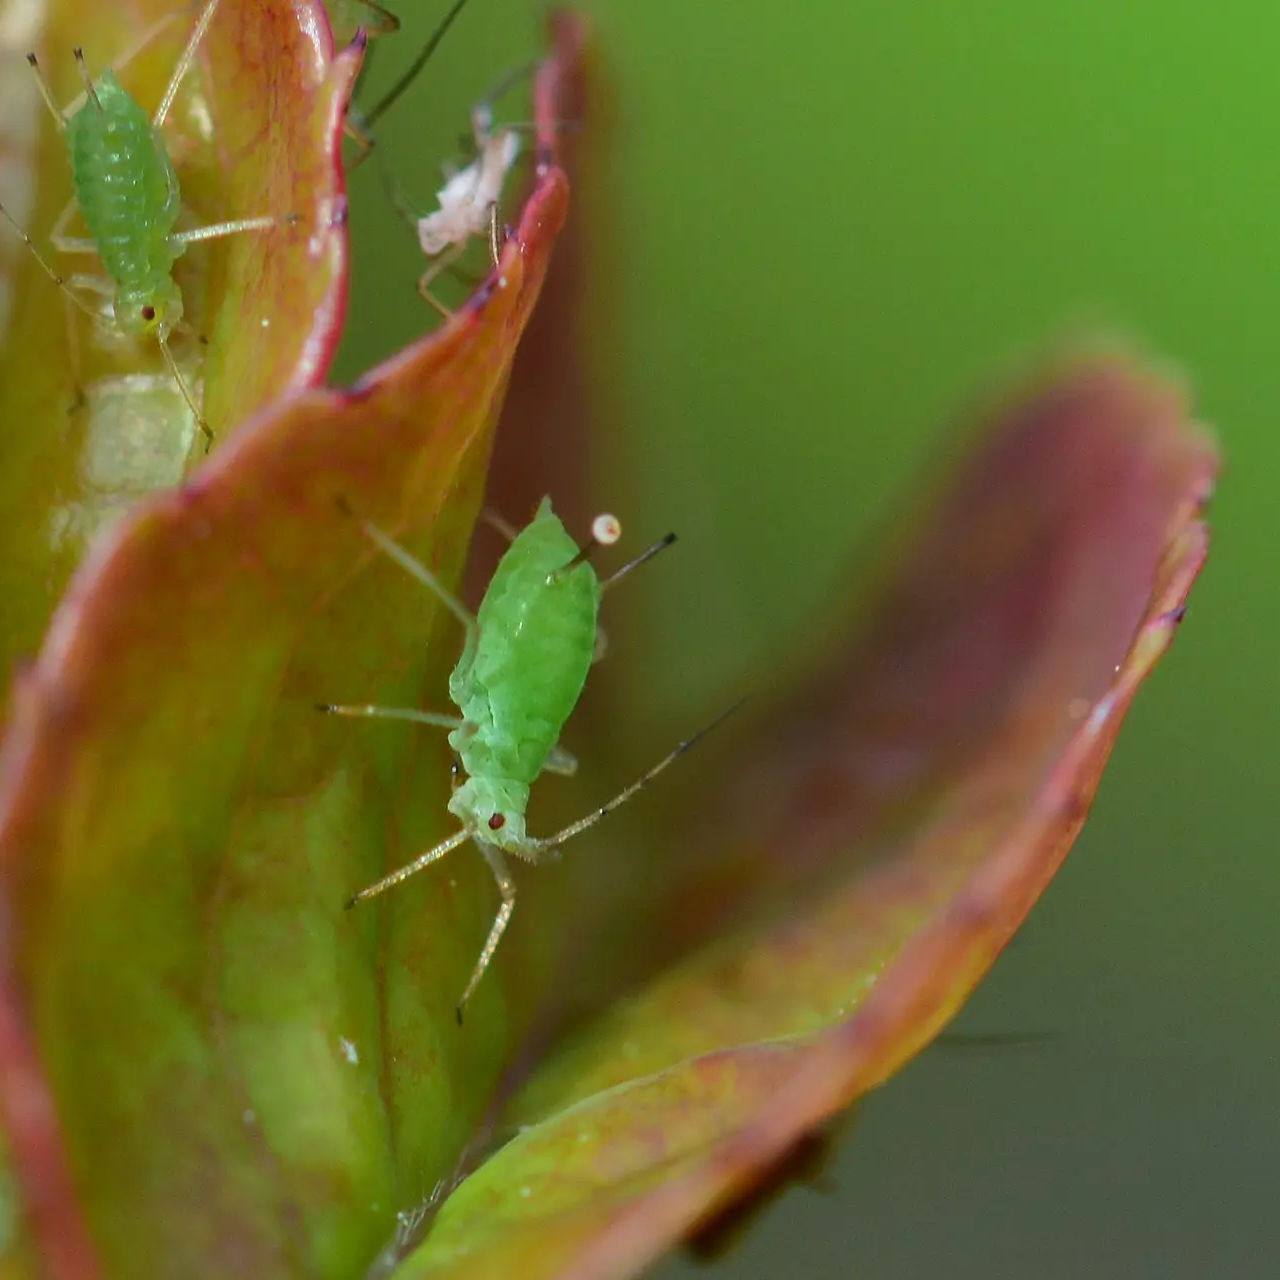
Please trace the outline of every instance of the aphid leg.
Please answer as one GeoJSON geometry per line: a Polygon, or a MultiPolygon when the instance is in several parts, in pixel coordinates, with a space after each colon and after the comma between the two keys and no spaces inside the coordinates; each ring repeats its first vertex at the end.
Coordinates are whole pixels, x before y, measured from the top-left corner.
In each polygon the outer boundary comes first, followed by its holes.
{"type": "Polygon", "coordinates": [[[20,226],[4,206],[0,204],[0,217],[10,225],[24,243],[42,269],[73,303],[92,314],[96,314],[75,296],[68,281],[58,273],[37,247],[32,239],[20,226]]]}
{"type": "Polygon", "coordinates": [[[430,286],[438,276],[453,266],[465,251],[466,245],[462,243],[449,245],[428,267],[419,279],[417,289],[422,298],[440,312],[443,317],[447,319],[454,313],[436,298],[430,291],[430,286]]]}
{"type": "Polygon", "coordinates": [[[184,49],[178,60],[164,94],[152,120],[153,128],[160,129],[166,120],[180,86],[196,55],[199,46],[206,34],[221,0],[207,0],[184,49]]]}
{"type": "Polygon", "coordinates": [[[513,913],[516,893],[516,888],[501,850],[486,842],[477,840],[480,850],[491,868],[500,891],[502,902],[471,976],[456,1008],[456,1015],[460,1026],[463,1018],[463,1010],[491,961],[513,913]]]}
{"type": "Polygon", "coordinates": [[[746,700],[745,696],[689,738],[681,742],[666,756],[620,793],[590,814],[549,837],[530,841],[534,854],[550,854],[569,840],[591,828],[646,787],[688,750],[738,710],[746,700]]]}
{"type": "Polygon", "coordinates": [[[70,298],[64,295],[68,353],[71,367],[74,398],[67,415],[74,416],[85,404],[87,399],[82,380],[82,359],[79,329],[76,321],[75,310],[70,298]]]}
{"type": "Polygon", "coordinates": [[[406,70],[369,111],[360,113],[359,120],[360,127],[367,132],[377,121],[407,90],[414,82],[432,56],[445,35],[466,4],[468,0],[456,0],[432,33],[427,42],[406,70]]]}
{"type": "Polygon", "coordinates": [[[171,246],[183,246],[252,231],[268,230],[278,226],[291,225],[300,220],[299,215],[293,214],[280,217],[269,215],[228,221],[173,233],[167,238],[171,246]]]}
{"type": "Polygon", "coordinates": [[[471,836],[465,828],[438,844],[408,864],[355,894],[345,904],[345,909],[350,909],[358,903],[380,894],[416,873],[467,841],[471,836]]]}
{"type": "Polygon", "coordinates": [[[502,251],[505,241],[504,229],[500,221],[498,201],[491,201],[488,207],[489,219],[489,246],[492,265],[496,269],[500,264],[502,251]]]}
{"type": "Polygon", "coordinates": [[[519,533],[518,529],[492,508],[486,506],[480,513],[480,518],[501,534],[509,543],[514,542],[519,533]]]}
{"type": "Polygon", "coordinates": [[[576,757],[561,746],[557,745],[552,748],[544,766],[548,772],[561,776],[572,776],[577,773],[578,761],[576,757]]]}
{"type": "Polygon", "coordinates": [[[473,642],[477,632],[476,620],[460,599],[447,589],[429,569],[386,534],[368,521],[359,518],[358,522],[363,533],[380,549],[423,585],[433,592],[462,623],[468,632],[468,644],[473,642]]]}
{"type": "Polygon", "coordinates": [[[96,241],[86,237],[71,237],[66,234],[66,228],[79,208],[73,196],[64,207],[49,234],[49,240],[60,253],[98,256],[98,248],[96,241]]]}
{"type": "Polygon", "coordinates": [[[98,314],[76,295],[73,288],[82,282],[78,276],[69,281],[64,280],[38,250],[28,235],[20,228],[4,206],[0,205],[0,216],[11,225],[27,246],[41,267],[62,293],[65,301],[68,338],[74,395],[73,402],[68,411],[70,415],[75,413],[85,404],[85,394],[81,379],[81,359],[78,333],[72,308],[78,308],[96,319],[98,314]]]}
{"type": "Polygon", "coordinates": [[[317,704],[317,709],[325,713],[336,716],[377,718],[410,721],[452,730],[462,727],[464,723],[463,718],[413,709],[380,707],[375,705],[317,704]]]}
{"type": "Polygon", "coordinates": [[[591,665],[595,665],[607,656],[608,648],[608,639],[606,631],[601,625],[597,624],[596,632],[591,659],[591,665]]]}
{"type": "Polygon", "coordinates": [[[88,101],[92,103],[95,109],[101,114],[103,109],[96,92],[93,81],[85,60],[82,48],[78,46],[73,50],[73,54],[78,72],[84,85],[84,92],[88,101]]]}
{"type": "Polygon", "coordinates": [[[615,585],[633,570],[646,563],[655,556],[675,543],[678,536],[673,532],[667,535],[641,553],[601,582],[601,590],[604,591],[615,585]]]}
{"type": "Polygon", "coordinates": [[[192,390],[176,361],[166,337],[157,331],[156,337],[167,368],[177,384],[183,397],[194,416],[197,425],[205,437],[207,453],[210,449],[213,441],[213,433],[197,404],[192,390]]]}

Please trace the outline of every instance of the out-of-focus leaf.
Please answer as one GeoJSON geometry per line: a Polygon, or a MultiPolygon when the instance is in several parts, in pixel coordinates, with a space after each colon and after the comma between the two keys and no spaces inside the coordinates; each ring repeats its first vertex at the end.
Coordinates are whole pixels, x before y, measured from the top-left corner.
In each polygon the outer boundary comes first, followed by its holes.
{"type": "Polygon", "coordinates": [[[702,771],[684,834],[650,850],[628,917],[616,920],[581,972],[584,983],[654,963],[709,929],[726,930],[583,1027],[545,1061],[507,1110],[512,1139],[446,1201],[432,1231],[400,1276],[588,1277],[629,1275],[756,1180],[805,1133],[892,1073],[944,1026],[998,954],[1056,870],[1084,819],[1125,710],[1173,635],[1206,550],[1201,513],[1216,465],[1212,445],[1187,422],[1179,394],[1123,361],[1091,357],[1062,368],[991,412],[896,554],[853,634],[832,645],[817,673],[758,715],[751,746],[740,732],[717,777],[702,771]]]}
{"type": "MultiPolygon", "coordinates": [[[[358,1276],[392,1233],[397,1210],[420,1199],[473,1131],[517,1029],[520,1007],[496,980],[481,991],[461,1032],[453,1010],[497,905],[491,875],[468,850],[376,904],[344,913],[347,896],[445,832],[449,753],[442,732],[321,717],[316,702],[440,703],[461,643],[456,621],[402,571],[368,546],[342,502],[383,526],[448,580],[457,574],[481,493],[494,419],[568,199],[564,176],[547,158],[497,270],[453,320],[348,391],[305,391],[247,422],[179,492],[149,497],[89,554],[58,609],[39,659],[20,681],[0,767],[0,852],[10,927],[1,960],[10,1017],[25,1016],[49,1085],[0,1073],[0,1109],[11,1122],[56,1105],[76,1200],[107,1276],[358,1276]]],[[[14,1169],[30,1210],[43,1194],[14,1135],[14,1169]]],[[[58,1247],[56,1222],[31,1216],[44,1256],[58,1247]]],[[[78,1217],[66,1187],[57,1185],[70,1233],[78,1217]]]]}
{"type": "MultiPolygon", "coordinates": [[[[345,306],[347,253],[344,180],[339,158],[342,118],[360,55],[334,52],[320,0],[222,0],[195,65],[183,84],[165,132],[179,174],[189,226],[264,214],[299,215],[296,224],[192,246],[176,265],[188,321],[203,339],[177,337],[174,350],[192,382],[203,382],[205,417],[222,440],[249,413],[276,396],[322,381],[339,334],[345,306]]],[[[94,533],[146,493],[175,483],[205,452],[202,438],[152,339],[124,341],[67,308],[64,299],[9,228],[0,226],[0,526],[6,531],[0,581],[0,668],[34,653],[52,608],[94,533]],[[74,413],[77,363],[86,401],[74,413]]],[[[82,89],[71,52],[79,44],[94,74],[126,58],[119,77],[147,111],[156,108],[193,24],[196,10],[157,0],[116,5],[54,0],[45,5],[0,0],[0,23],[8,39],[0,81],[0,198],[60,271],[95,273],[97,260],[58,254],[47,236],[72,193],[67,148],[22,58],[35,48],[61,102],[69,104],[82,89]]],[[[85,234],[77,214],[70,232],[85,234]]]]}

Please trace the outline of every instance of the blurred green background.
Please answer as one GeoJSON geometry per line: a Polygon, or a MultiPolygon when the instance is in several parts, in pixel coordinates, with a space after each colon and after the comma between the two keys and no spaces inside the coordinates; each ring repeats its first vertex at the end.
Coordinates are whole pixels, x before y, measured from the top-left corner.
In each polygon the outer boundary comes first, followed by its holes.
{"type": "MultiPolygon", "coordinates": [[[[625,616],[636,730],[706,707],[743,669],[784,663],[787,637],[824,619],[823,601],[847,579],[860,541],[887,517],[954,411],[1045,342],[1082,326],[1127,331],[1186,372],[1200,416],[1220,429],[1229,464],[1213,513],[1214,549],[1179,639],[1126,725],[1090,822],[1057,881],[955,1026],[966,1032],[1053,1033],[1049,1042],[1000,1051],[937,1047],[869,1100],[837,1159],[833,1194],[793,1191],[717,1272],[718,1276],[1273,1276],[1280,1268],[1280,1088],[1280,870],[1274,857],[1280,693],[1273,671],[1278,608],[1271,517],[1280,452],[1280,12],[1263,4],[1080,0],[1068,5],[967,0],[821,5],[588,2],[616,96],[617,128],[607,174],[619,221],[596,231],[595,277],[618,293],[622,323],[605,354],[622,420],[601,424],[597,492],[639,530],[680,529],[682,549],[636,583],[625,616]]],[[[427,75],[379,131],[392,170],[417,201],[428,205],[474,100],[540,44],[541,19],[528,0],[473,0],[427,75]]],[[[431,322],[412,285],[423,264],[411,237],[399,232],[371,164],[352,183],[356,250],[352,326],[337,375],[348,379],[431,322]]],[[[406,33],[377,50],[368,98],[402,68],[446,5],[401,0],[406,33]]],[[[688,1274],[674,1261],[658,1271],[667,1280],[688,1274]]]]}

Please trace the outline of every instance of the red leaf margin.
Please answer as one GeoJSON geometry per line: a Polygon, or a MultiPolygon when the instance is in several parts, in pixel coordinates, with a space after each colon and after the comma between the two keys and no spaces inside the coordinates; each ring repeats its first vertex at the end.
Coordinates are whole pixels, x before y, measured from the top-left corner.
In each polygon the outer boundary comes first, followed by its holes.
{"type": "MultiPolygon", "coordinates": [[[[101,661],[129,626],[129,607],[117,608],[119,585],[139,571],[133,557],[163,558],[175,530],[186,528],[186,542],[207,535],[217,508],[234,508],[240,474],[290,473],[301,449],[330,449],[337,457],[361,453],[358,424],[362,404],[375,394],[413,403],[417,379],[469,351],[483,363],[505,339],[512,349],[539,295],[554,241],[567,213],[568,183],[556,159],[554,101],[580,47],[581,25],[566,18],[551,25],[555,53],[542,64],[537,83],[540,126],[535,185],[500,261],[474,295],[444,325],[374,369],[349,390],[310,388],[276,400],[248,419],[186,485],[141,502],[94,547],[74,575],[50,623],[40,655],[15,675],[7,733],[0,749],[0,932],[0,1121],[8,1137],[13,1175],[36,1252],[51,1280],[95,1280],[102,1272],[73,1187],[61,1122],[31,1034],[15,953],[11,877],[22,870],[25,849],[39,846],[64,781],[74,769],[76,728],[94,684],[111,683],[111,661],[101,661]]],[[[493,405],[500,404],[510,370],[509,353],[493,384],[493,405]]],[[[240,504],[252,523],[253,494],[240,504]]],[[[336,326],[343,309],[326,313],[336,326]]],[[[303,378],[323,371],[299,368],[303,378]]]]}

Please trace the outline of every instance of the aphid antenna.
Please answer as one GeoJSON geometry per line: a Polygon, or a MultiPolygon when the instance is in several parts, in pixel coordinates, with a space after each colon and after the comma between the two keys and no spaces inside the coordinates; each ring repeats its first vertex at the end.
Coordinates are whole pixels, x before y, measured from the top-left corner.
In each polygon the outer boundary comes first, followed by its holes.
{"type": "MultiPolygon", "coordinates": [[[[84,90],[88,101],[92,103],[96,110],[101,114],[103,110],[102,105],[99,99],[81,47],[77,45],[72,52],[78,72],[84,85],[84,90]]],[[[35,65],[33,61],[31,65],[35,65]]]]}
{"type": "MultiPolygon", "coordinates": [[[[68,119],[76,114],[88,100],[88,93],[83,91],[63,107],[59,106],[34,52],[25,55],[43,99],[55,119],[60,130],[65,128],[68,119]]],[[[131,47],[111,63],[111,70],[119,72],[130,63],[160,35],[183,16],[180,11],[172,11],[159,19],[143,32],[131,47]]]]}
{"type": "Polygon", "coordinates": [[[344,905],[344,909],[349,910],[359,903],[380,894],[400,883],[472,838],[472,832],[464,828],[433,847],[416,859],[355,894],[344,905]]]}
{"type": "Polygon", "coordinates": [[[601,590],[606,591],[634,570],[647,562],[672,545],[677,541],[677,535],[672,531],[653,544],[601,582],[601,590]]]}
{"type": "MultiPolygon", "coordinates": [[[[427,64],[450,28],[467,4],[467,0],[457,0],[437,25],[423,47],[407,69],[373,106],[366,112],[359,112],[358,119],[360,128],[367,131],[388,111],[410,87],[427,64]]],[[[374,139],[368,138],[369,150],[373,149],[374,139]]],[[[368,155],[366,150],[359,159],[368,155]]]]}
{"type": "Polygon", "coordinates": [[[531,842],[539,853],[551,853],[571,839],[589,830],[610,814],[636,796],[685,753],[736,713],[753,695],[747,694],[740,698],[714,719],[687,739],[681,742],[669,753],[619,794],[584,818],[571,824],[552,836],[531,842]]]}
{"type": "Polygon", "coordinates": [[[44,101],[56,120],[60,130],[65,130],[67,119],[57,102],[53,94],[52,89],[39,64],[36,54],[28,51],[26,58],[35,78],[39,90],[44,101]]]}

